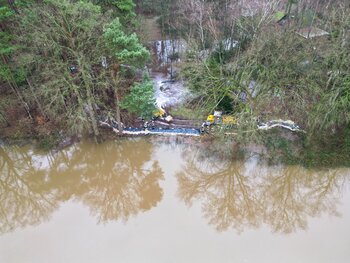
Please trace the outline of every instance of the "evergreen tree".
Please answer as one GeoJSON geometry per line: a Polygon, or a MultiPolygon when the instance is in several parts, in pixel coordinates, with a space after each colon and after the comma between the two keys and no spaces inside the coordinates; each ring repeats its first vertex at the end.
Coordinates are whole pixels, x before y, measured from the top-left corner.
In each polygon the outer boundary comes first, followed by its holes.
{"type": "Polygon", "coordinates": [[[112,52],[119,63],[126,63],[138,67],[143,67],[148,59],[150,58],[150,54],[146,48],[142,45],[138,39],[137,35],[135,33],[128,35],[124,32],[123,27],[118,18],[116,18],[109,24],[104,33],[104,36],[107,42],[108,48],[112,52]]]}
{"type": "MultiPolygon", "coordinates": [[[[150,56],[150,54],[146,48],[142,46],[135,34],[128,35],[124,32],[123,27],[118,18],[112,21],[105,30],[104,36],[108,50],[112,53],[112,59],[116,59],[119,64],[124,63],[137,67],[143,67],[150,56]]],[[[121,123],[120,110],[120,103],[119,99],[120,95],[120,77],[119,73],[111,72],[111,77],[113,81],[114,87],[114,91],[116,95],[116,104],[117,118],[118,126],[122,127],[121,123]]],[[[132,112],[136,112],[130,107],[125,107],[132,112]]],[[[148,102],[148,96],[143,98],[146,99],[146,105],[148,102]]],[[[144,87],[148,88],[151,83],[144,87]]],[[[119,131],[121,132],[123,130],[120,127],[119,131]]],[[[137,88],[142,89],[142,86],[137,88]]]]}
{"type": "Polygon", "coordinates": [[[92,2],[96,3],[102,7],[104,11],[110,10],[114,10],[113,11],[116,17],[120,18],[121,21],[123,25],[127,25],[131,23],[133,23],[134,18],[136,17],[135,10],[135,5],[133,1],[134,0],[93,0],[92,2]]]}
{"type": "Polygon", "coordinates": [[[142,83],[136,83],[131,89],[130,93],[122,99],[121,107],[128,110],[130,112],[142,117],[146,119],[150,119],[153,115],[156,109],[156,102],[154,96],[154,89],[152,81],[149,80],[149,78],[145,77],[142,83]]]}

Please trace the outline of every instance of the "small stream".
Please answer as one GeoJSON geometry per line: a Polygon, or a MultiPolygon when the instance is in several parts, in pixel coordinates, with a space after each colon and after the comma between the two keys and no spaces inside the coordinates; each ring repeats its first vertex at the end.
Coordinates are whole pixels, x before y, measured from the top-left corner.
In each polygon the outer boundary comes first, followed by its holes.
{"type": "Polygon", "coordinates": [[[184,82],[180,80],[174,81],[170,79],[170,75],[165,73],[157,72],[152,72],[151,76],[153,80],[155,89],[155,94],[157,106],[160,108],[167,108],[178,105],[186,101],[190,95],[189,90],[184,86],[184,82]]]}
{"type": "Polygon", "coordinates": [[[151,77],[154,83],[156,101],[158,108],[167,108],[175,106],[185,102],[190,95],[188,88],[186,88],[183,81],[179,77],[179,68],[178,66],[181,61],[181,58],[187,46],[184,40],[176,40],[167,39],[163,40],[156,40],[151,42],[151,47],[153,58],[153,63],[151,73],[151,77]]]}

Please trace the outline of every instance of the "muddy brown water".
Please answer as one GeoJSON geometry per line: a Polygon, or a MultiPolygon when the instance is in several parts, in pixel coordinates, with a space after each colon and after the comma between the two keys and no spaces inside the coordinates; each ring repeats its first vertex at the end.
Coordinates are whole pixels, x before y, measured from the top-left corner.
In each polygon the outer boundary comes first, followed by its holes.
{"type": "Polygon", "coordinates": [[[53,263],[64,262],[201,262],[327,262],[350,263],[350,202],[349,183],[350,172],[347,168],[309,170],[299,166],[269,166],[254,154],[244,158],[225,160],[209,150],[187,143],[177,143],[176,139],[163,142],[142,138],[109,141],[99,145],[88,142],[82,142],[55,153],[43,153],[29,146],[21,147],[0,147],[0,262],[6,263],[17,262],[53,263]]]}

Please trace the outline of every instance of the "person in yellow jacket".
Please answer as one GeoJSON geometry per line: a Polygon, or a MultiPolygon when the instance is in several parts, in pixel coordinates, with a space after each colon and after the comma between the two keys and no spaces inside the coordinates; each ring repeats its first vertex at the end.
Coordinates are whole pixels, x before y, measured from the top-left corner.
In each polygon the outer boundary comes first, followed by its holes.
{"type": "Polygon", "coordinates": [[[215,122],[215,118],[214,115],[208,115],[207,120],[205,120],[211,124],[213,124],[215,122]]]}

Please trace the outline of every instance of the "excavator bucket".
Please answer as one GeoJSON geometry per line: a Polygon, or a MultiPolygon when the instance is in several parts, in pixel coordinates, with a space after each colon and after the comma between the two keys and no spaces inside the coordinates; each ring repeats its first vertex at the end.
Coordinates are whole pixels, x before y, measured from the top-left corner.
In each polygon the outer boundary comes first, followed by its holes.
{"type": "Polygon", "coordinates": [[[164,110],[161,108],[158,109],[158,110],[154,112],[154,117],[158,118],[159,117],[160,118],[165,117],[166,113],[165,110],[164,110]]]}

